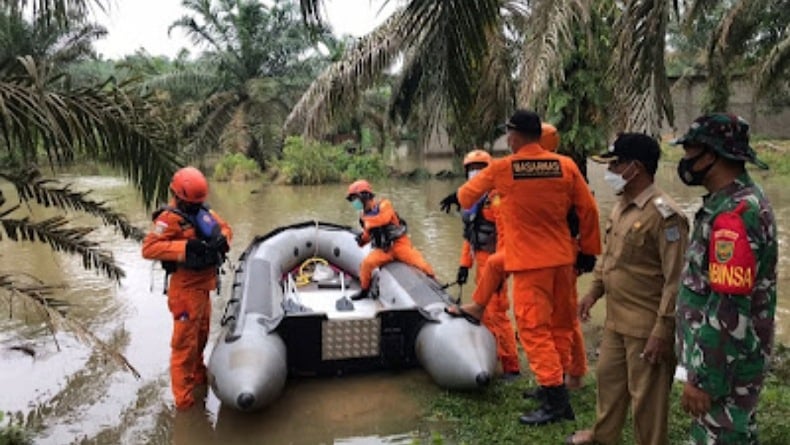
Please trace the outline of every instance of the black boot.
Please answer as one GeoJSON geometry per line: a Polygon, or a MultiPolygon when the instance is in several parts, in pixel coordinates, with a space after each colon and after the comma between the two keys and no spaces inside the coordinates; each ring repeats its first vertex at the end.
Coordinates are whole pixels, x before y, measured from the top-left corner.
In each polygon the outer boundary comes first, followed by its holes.
{"type": "Polygon", "coordinates": [[[368,289],[361,289],[359,292],[351,296],[351,300],[356,301],[363,299],[368,297],[369,291],[368,289]]]}
{"type": "Polygon", "coordinates": [[[546,397],[545,396],[545,390],[543,386],[538,386],[538,387],[526,390],[523,393],[523,397],[526,399],[533,399],[538,401],[542,403],[545,402],[546,397]]]}
{"type": "Polygon", "coordinates": [[[535,426],[558,422],[565,420],[575,420],[575,416],[569,401],[569,395],[564,384],[563,385],[551,387],[542,387],[545,395],[545,399],[541,407],[534,411],[523,415],[519,419],[520,423],[535,426]]]}

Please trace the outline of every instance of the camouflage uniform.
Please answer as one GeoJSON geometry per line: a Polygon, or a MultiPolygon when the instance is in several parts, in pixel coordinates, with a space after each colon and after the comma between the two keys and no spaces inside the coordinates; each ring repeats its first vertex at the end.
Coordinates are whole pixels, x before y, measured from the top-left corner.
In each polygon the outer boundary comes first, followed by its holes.
{"type": "MultiPolygon", "coordinates": [[[[777,252],[776,225],[772,208],[761,190],[745,171],[726,187],[704,197],[703,206],[695,216],[694,228],[687,253],[677,304],[678,359],[688,372],[688,381],[712,397],[710,411],[692,422],[691,437],[694,444],[757,444],[756,407],[772,347],[776,301],[776,274],[777,252]],[[747,239],[740,254],[733,252],[733,244],[722,239],[717,225],[728,213],[730,217],[737,214],[747,239]],[[738,257],[748,257],[751,268],[745,274],[733,273],[738,257]],[[729,285],[730,292],[720,291],[729,285]],[[747,246],[753,254],[746,253],[747,246]]],[[[723,157],[751,162],[765,168],[748,145],[748,124],[734,116],[718,114],[697,119],[687,134],[677,142],[691,145],[701,141],[723,157]]]]}

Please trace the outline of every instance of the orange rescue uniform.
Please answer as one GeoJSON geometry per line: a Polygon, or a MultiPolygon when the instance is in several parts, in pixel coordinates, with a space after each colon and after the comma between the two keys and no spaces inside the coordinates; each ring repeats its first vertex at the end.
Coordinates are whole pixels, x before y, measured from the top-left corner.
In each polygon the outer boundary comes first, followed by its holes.
{"type": "MultiPolygon", "coordinates": [[[[538,143],[530,143],[523,146],[509,156],[495,160],[458,190],[458,199],[462,207],[468,208],[486,192],[496,188],[500,196],[500,215],[506,235],[503,254],[491,264],[498,254],[488,258],[488,264],[513,275],[514,310],[520,338],[537,381],[542,386],[558,386],[563,384],[563,363],[569,361],[577,302],[574,293],[567,291],[568,284],[574,281],[577,249],[570,235],[566,217],[573,206],[580,220],[579,246],[584,254],[599,255],[601,247],[597,206],[585,181],[572,159],[546,151],[538,143]]],[[[489,295],[481,282],[472,297],[478,305],[487,306],[489,295]]],[[[482,279],[489,281],[485,272],[482,279]]]]}
{"type": "MultiPolygon", "coordinates": [[[[429,276],[435,276],[432,268],[425,260],[419,251],[413,247],[408,235],[404,233],[392,242],[388,249],[376,247],[362,260],[360,267],[360,287],[365,290],[369,290],[373,270],[395,260],[411,265],[419,269],[429,276]]],[[[362,243],[364,244],[371,241],[371,232],[377,230],[385,230],[389,226],[401,227],[401,223],[390,201],[386,199],[382,199],[370,209],[362,212],[361,219],[363,224],[362,243]]]]}
{"type": "MultiPolygon", "coordinates": [[[[200,270],[187,269],[180,266],[171,274],[167,291],[168,307],[173,317],[170,366],[172,390],[177,408],[184,409],[195,403],[191,392],[199,385],[205,384],[207,379],[203,353],[209,335],[211,307],[209,292],[217,287],[217,267],[211,267],[200,270]]],[[[176,213],[165,209],[154,219],[154,226],[143,241],[142,256],[147,259],[183,263],[185,259],[187,241],[198,237],[195,229],[190,222],[176,213]]],[[[232,237],[232,231],[229,225],[214,212],[210,211],[229,243],[232,237]]],[[[175,203],[170,202],[170,206],[175,208],[175,203]]]]}
{"type": "MultiPolygon", "coordinates": [[[[491,304],[487,305],[480,321],[493,333],[497,343],[497,355],[500,361],[503,373],[516,373],[520,371],[519,359],[516,345],[514,328],[507,312],[510,306],[504,275],[498,282],[497,288],[491,290],[491,304]]],[[[478,287],[485,272],[487,261],[493,254],[485,250],[475,250],[470,242],[464,238],[460,260],[460,266],[468,268],[476,264],[475,282],[478,287]]],[[[499,199],[497,192],[491,191],[482,207],[481,216],[488,221],[494,222],[496,226],[497,241],[496,246],[497,251],[504,247],[504,231],[498,217],[499,199]]]]}

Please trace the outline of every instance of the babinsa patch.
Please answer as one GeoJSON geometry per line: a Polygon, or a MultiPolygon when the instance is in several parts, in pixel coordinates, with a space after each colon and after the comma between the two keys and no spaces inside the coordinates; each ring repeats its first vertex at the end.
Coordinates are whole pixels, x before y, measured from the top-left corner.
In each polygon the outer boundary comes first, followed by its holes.
{"type": "Polygon", "coordinates": [[[511,166],[513,179],[529,179],[544,178],[563,177],[560,161],[549,159],[536,159],[534,160],[526,159],[524,160],[513,160],[511,166]]]}
{"type": "Polygon", "coordinates": [[[711,288],[715,292],[738,295],[748,295],[754,290],[756,275],[756,259],[749,243],[747,232],[741,216],[746,209],[746,202],[742,201],[733,211],[723,213],[717,216],[713,223],[709,248],[709,265],[708,276],[711,288]]]}

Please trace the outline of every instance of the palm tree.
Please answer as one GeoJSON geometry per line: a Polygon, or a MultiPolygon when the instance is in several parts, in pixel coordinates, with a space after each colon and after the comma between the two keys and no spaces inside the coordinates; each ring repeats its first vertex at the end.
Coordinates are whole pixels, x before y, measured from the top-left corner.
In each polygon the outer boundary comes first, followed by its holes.
{"type": "MultiPolygon", "coordinates": [[[[208,92],[201,96],[194,113],[184,129],[188,140],[187,153],[198,158],[225,145],[230,145],[232,151],[240,151],[254,158],[263,166],[267,159],[277,154],[280,147],[279,128],[295,99],[321,66],[314,37],[303,27],[293,4],[277,0],[269,6],[253,0],[226,0],[219,2],[208,0],[183,0],[183,6],[192,12],[175,21],[169,29],[182,28],[196,45],[207,48],[199,62],[200,72],[193,68],[173,73],[148,83],[149,86],[171,89],[188,84],[202,87],[208,92]]],[[[319,38],[329,37],[328,33],[319,32],[319,38]]]]}
{"type": "MultiPolygon", "coordinates": [[[[86,193],[74,191],[71,187],[42,177],[37,166],[44,163],[53,173],[79,159],[91,158],[102,161],[120,170],[140,192],[144,202],[150,206],[155,200],[166,197],[169,180],[178,165],[172,133],[166,123],[151,116],[149,102],[129,92],[128,85],[111,81],[87,87],[73,87],[58,63],[84,53],[86,40],[81,38],[68,40],[74,44],[63,46],[49,36],[70,36],[70,29],[78,29],[78,34],[88,38],[98,33],[79,33],[85,9],[94,3],[87,0],[43,0],[30,2],[1,0],[0,9],[9,26],[2,37],[8,42],[20,42],[10,37],[12,32],[30,31],[32,36],[42,36],[41,45],[5,45],[0,62],[0,130],[3,151],[0,160],[0,179],[9,182],[16,190],[15,196],[0,191],[0,241],[34,241],[46,243],[54,250],[79,255],[86,269],[95,269],[116,280],[123,276],[123,271],[115,262],[111,254],[87,237],[92,229],[74,226],[64,214],[40,221],[34,220],[28,212],[31,204],[67,211],[80,211],[96,216],[105,224],[116,227],[124,237],[140,238],[142,233],[104,203],[92,200],[86,193]],[[32,19],[25,23],[26,7],[33,9],[32,19]]],[[[80,338],[110,353],[128,369],[136,373],[123,357],[108,350],[106,345],[64,315],[52,295],[52,288],[34,277],[25,276],[3,269],[0,273],[0,291],[6,296],[20,295],[41,307],[53,326],[52,319],[74,330],[80,338]]]]}
{"type": "MultiPolygon", "coordinates": [[[[494,101],[498,106],[478,108],[492,110],[493,114],[482,114],[489,125],[501,121],[512,108],[512,89],[502,82],[502,72],[509,77],[509,61],[495,56],[489,49],[501,34],[505,21],[521,16],[519,8],[508,9],[514,16],[500,16],[499,1],[448,0],[443,2],[427,1],[412,1],[397,10],[378,28],[358,41],[341,60],[333,64],[316,79],[291,112],[285,125],[287,131],[299,131],[314,136],[322,134],[331,123],[344,117],[358,105],[363,90],[374,86],[384,78],[385,71],[398,60],[402,60],[400,79],[394,87],[392,113],[405,120],[414,109],[419,108],[427,123],[424,135],[441,123],[457,129],[466,128],[472,120],[470,113],[476,100],[494,101]],[[506,71],[488,70],[505,64],[506,71]],[[479,90],[495,94],[476,95],[479,90]]],[[[319,12],[319,2],[302,1],[302,10],[314,14],[319,12]]],[[[311,15],[315,20],[321,16],[311,15]]]]}
{"type": "Polygon", "coordinates": [[[707,46],[705,55],[708,84],[703,110],[713,112],[727,109],[730,96],[730,78],[736,74],[746,74],[753,78],[757,86],[756,96],[760,97],[778,89],[787,91],[788,86],[787,75],[790,69],[790,4],[787,0],[739,0],[732,3],[729,8],[720,7],[716,8],[704,4],[694,11],[694,18],[704,19],[717,16],[717,25],[707,37],[707,46]]]}
{"type": "MultiPolygon", "coordinates": [[[[359,91],[375,84],[384,70],[402,57],[402,87],[392,93],[398,109],[409,111],[416,103],[433,112],[432,123],[440,118],[456,126],[455,131],[470,128],[469,123],[481,123],[483,129],[492,127],[487,118],[466,120],[481,109],[494,110],[500,120],[515,106],[532,106],[546,101],[549,87],[562,84],[565,62],[576,49],[574,35],[578,32],[591,32],[589,13],[598,3],[581,0],[452,0],[438,2],[431,0],[407,0],[385,23],[365,37],[340,61],[323,73],[302,98],[289,117],[287,125],[290,130],[316,134],[357,100],[359,91]],[[500,57],[507,46],[515,46],[518,51],[514,59],[500,57]],[[510,87],[516,89],[515,101],[508,93],[510,87]],[[513,79],[515,86],[508,86],[507,79],[513,79]],[[476,102],[487,99],[488,105],[476,102]]],[[[605,19],[613,32],[605,66],[605,74],[617,88],[612,91],[606,127],[657,134],[663,123],[674,119],[665,68],[665,52],[668,23],[673,19],[692,24],[700,12],[719,5],[731,5],[730,18],[723,21],[711,50],[713,71],[726,74],[728,70],[718,70],[728,53],[738,53],[734,37],[758,23],[765,23],[768,18],[754,21],[753,12],[772,12],[776,24],[770,49],[759,65],[761,92],[768,86],[783,82],[790,45],[787,39],[787,0],[743,0],[738,2],[702,0],[687,1],[628,0],[614,3],[605,19]]],[[[321,24],[322,0],[299,0],[308,25],[321,24]]],[[[759,37],[766,34],[759,32],[748,35],[759,37]]]]}

